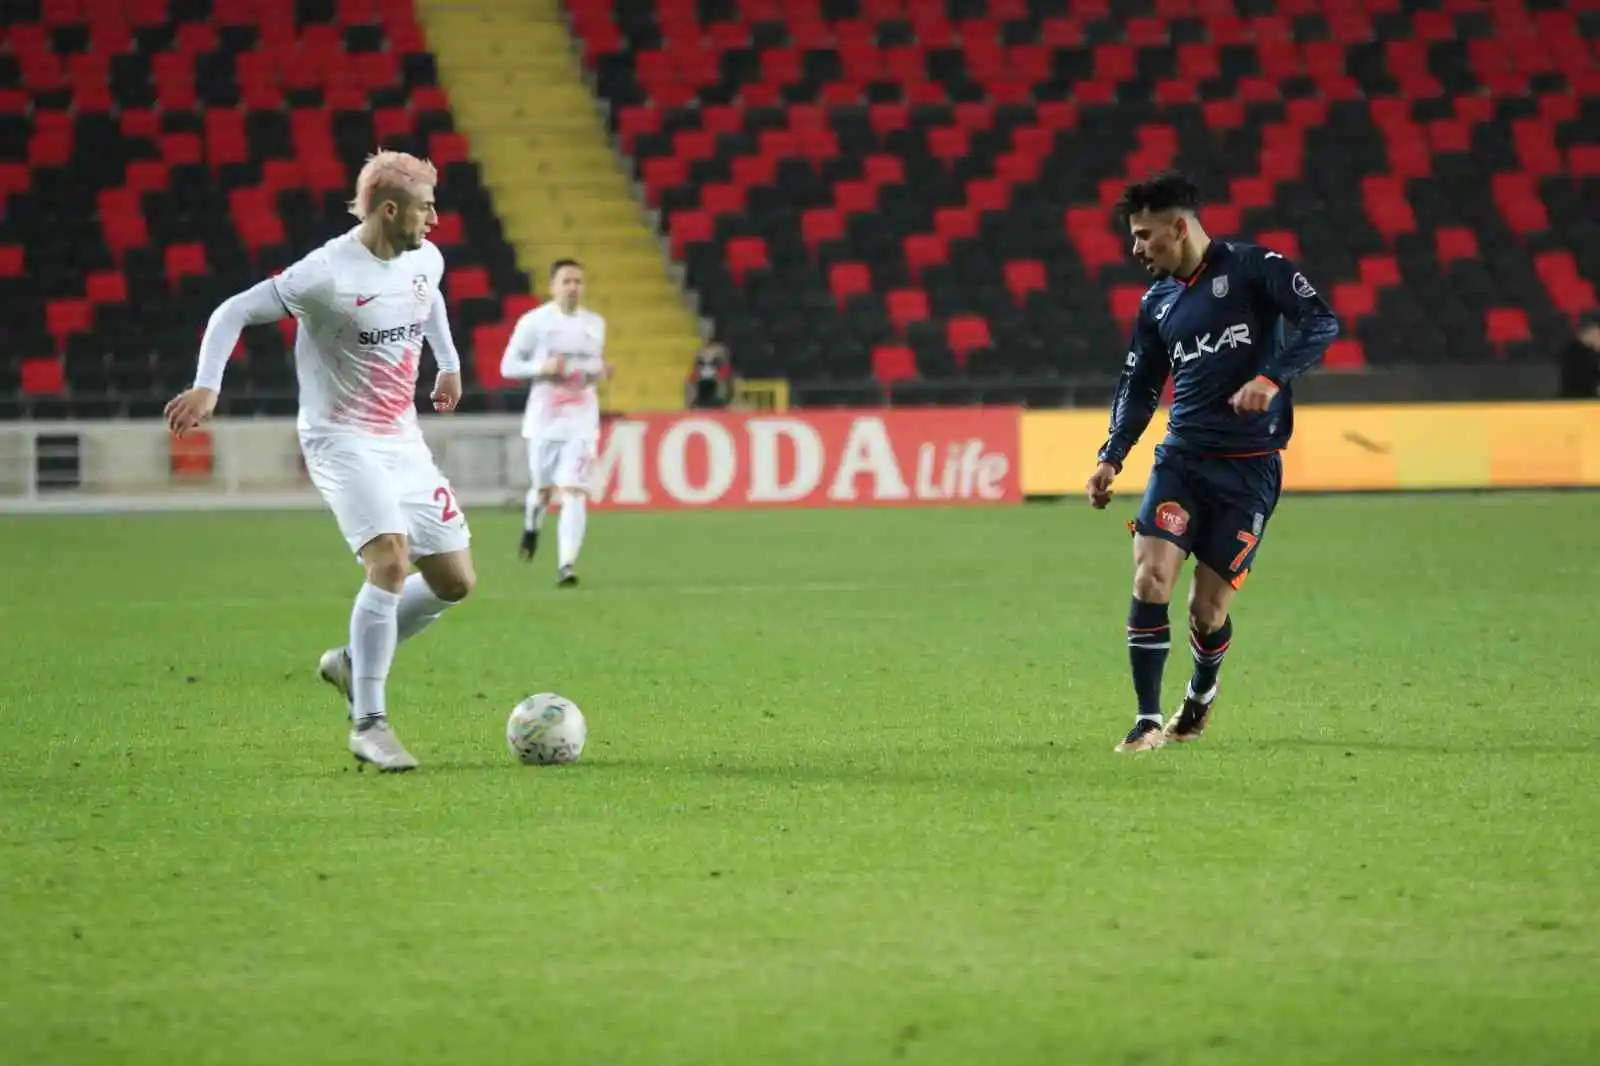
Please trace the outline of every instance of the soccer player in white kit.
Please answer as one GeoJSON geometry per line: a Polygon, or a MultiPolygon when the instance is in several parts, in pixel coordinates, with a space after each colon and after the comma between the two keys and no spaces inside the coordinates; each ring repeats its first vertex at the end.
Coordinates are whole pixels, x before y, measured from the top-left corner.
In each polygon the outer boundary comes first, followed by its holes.
{"type": "Polygon", "coordinates": [[[366,580],[355,598],[347,645],[324,652],[317,672],[344,696],[352,720],[348,747],[357,760],[387,772],[413,770],[418,763],[397,739],[387,719],[386,683],[397,645],[416,635],[471,592],[475,582],[466,520],[449,480],[439,471],[417,423],[415,395],[423,339],[430,343],[438,371],[431,397],[436,412],[454,411],[461,394],[460,364],[439,285],[445,268],[440,251],[424,237],[437,220],[434,196],[437,173],[431,164],[408,154],[381,151],[368,159],[358,177],[351,211],[361,222],[271,278],[227,300],[212,313],[203,336],[194,385],[167,404],[168,428],[180,437],[209,417],[215,409],[225,367],[244,326],[269,324],[291,316],[298,322],[294,353],[299,389],[298,435],[308,474],[333,514],[348,545],[365,568],[366,580]]]}
{"type": "Polygon", "coordinates": [[[598,447],[599,423],[598,383],[612,375],[604,359],[606,325],[602,316],[581,306],[585,280],[582,265],[571,258],[554,261],[550,271],[551,300],[519,318],[502,360],[501,375],[509,379],[532,381],[521,432],[526,442],[530,475],[520,553],[525,560],[533,557],[546,510],[555,491],[562,495],[558,530],[558,586],[569,587],[578,584],[575,569],[585,534],[590,470],[598,447]]]}

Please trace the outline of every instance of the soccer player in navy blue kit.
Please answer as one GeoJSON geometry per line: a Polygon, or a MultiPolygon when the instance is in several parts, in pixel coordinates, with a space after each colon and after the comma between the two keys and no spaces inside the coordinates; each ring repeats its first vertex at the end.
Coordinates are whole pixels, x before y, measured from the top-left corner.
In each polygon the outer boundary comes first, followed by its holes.
{"type": "Polygon", "coordinates": [[[1338,320],[1296,265],[1269,248],[1208,237],[1198,218],[1199,194],[1190,180],[1171,172],[1126,187],[1117,208],[1133,235],[1133,254],[1156,280],[1142,300],[1113,404],[1108,436],[1086,488],[1092,506],[1102,510],[1112,501],[1112,482],[1153,417],[1170,371],[1174,387],[1167,436],[1155,449],[1155,460],[1133,528],[1135,577],[1126,633],[1139,717],[1115,750],[1135,753],[1201,737],[1214,706],[1220,669],[1232,638],[1231,601],[1248,574],[1283,486],[1281,452],[1292,435],[1291,381],[1318,363],[1338,331],[1338,320]],[[1169,604],[1185,558],[1196,557],[1188,610],[1193,670],[1182,705],[1163,727],[1161,681],[1171,642],[1169,604]]]}

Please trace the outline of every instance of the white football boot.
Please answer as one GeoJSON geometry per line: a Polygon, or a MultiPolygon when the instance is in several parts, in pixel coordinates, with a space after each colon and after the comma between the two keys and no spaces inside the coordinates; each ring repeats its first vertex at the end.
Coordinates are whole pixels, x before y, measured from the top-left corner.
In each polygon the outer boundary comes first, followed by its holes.
{"type": "Polygon", "coordinates": [[[405,748],[398,739],[385,717],[379,716],[362,720],[352,730],[349,736],[349,749],[360,764],[373,764],[381,773],[404,772],[417,768],[418,762],[405,748]]]}

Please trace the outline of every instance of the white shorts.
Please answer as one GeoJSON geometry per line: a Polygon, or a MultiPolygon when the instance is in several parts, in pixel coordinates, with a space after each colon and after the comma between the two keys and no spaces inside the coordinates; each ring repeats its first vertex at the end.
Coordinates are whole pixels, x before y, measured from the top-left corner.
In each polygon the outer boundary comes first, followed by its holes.
{"type": "Polygon", "coordinates": [[[582,438],[561,439],[531,438],[526,440],[531,487],[536,490],[552,487],[581,489],[587,491],[590,472],[595,450],[592,442],[582,438]]]}
{"type": "Polygon", "coordinates": [[[352,553],[379,535],[400,533],[408,538],[411,559],[466,550],[470,543],[470,529],[450,482],[438,468],[425,441],[419,438],[391,440],[368,437],[339,436],[309,439],[302,437],[301,445],[309,477],[333,513],[352,553]]]}

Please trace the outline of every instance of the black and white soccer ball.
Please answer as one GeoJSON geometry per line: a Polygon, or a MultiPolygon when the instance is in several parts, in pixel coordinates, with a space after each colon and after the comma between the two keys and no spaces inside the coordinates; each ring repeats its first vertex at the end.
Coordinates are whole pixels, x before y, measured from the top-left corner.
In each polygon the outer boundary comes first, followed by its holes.
{"type": "Polygon", "coordinates": [[[512,709],[506,724],[506,740],[513,754],[523,763],[529,765],[568,764],[578,762],[587,741],[587,725],[585,717],[576,704],[559,694],[547,692],[528,696],[512,709]]]}

